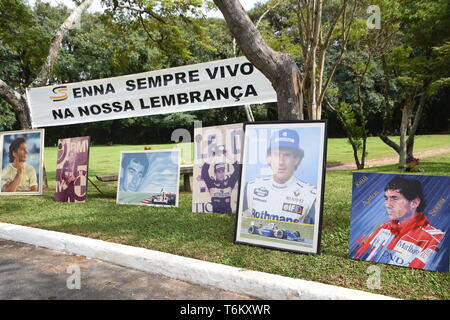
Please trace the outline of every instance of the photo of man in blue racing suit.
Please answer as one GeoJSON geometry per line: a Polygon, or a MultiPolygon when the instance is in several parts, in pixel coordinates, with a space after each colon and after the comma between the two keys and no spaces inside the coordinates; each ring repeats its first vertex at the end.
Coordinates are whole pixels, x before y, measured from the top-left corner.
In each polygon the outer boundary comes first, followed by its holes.
{"type": "MultiPolygon", "coordinates": [[[[229,175],[224,174],[228,165],[224,162],[219,162],[214,165],[214,178],[210,176],[209,171],[211,164],[206,162],[202,165],[201,176],[207,187],[211,197],[211,202],[214,213],[232,213],[231,200],[232,192],[239,178],[241,166],[237,161],[232,164],[234,171],[229,175]]],[[[225,149],[222,154],[226,155],[225,149]]]]}

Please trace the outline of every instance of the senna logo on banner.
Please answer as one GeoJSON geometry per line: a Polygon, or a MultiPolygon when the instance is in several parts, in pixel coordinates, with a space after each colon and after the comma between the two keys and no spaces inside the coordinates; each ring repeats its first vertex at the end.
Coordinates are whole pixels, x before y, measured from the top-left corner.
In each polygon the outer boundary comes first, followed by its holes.
{"type": "Polygon", "coordinates": [[[50,99],[54,102],[62,101],[67,99],[68,97],[68,90],[67,86],[56,86],[58,87],[54,87],[52,90],[54,94],[53,96],[50,96],[50,99]]]}

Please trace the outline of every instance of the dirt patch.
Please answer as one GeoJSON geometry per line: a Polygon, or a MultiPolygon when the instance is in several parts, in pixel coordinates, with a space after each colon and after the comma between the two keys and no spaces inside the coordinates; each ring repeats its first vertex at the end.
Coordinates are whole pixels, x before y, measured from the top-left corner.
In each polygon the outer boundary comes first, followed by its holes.
{"type": "MultiPolygon", "coordinates": [[[[365,162],[365,168],[367,168],[392,164],[396,164],[399,160],[398,156],[392,156],[394,157],[389,157],[367,160],[365,162]]],[[[416,158],[424,158],[450,152],[450,146],[445,148],[441,148],[432,150],[428,150],[420,152],[416,152],[415,155],[416,158]]],[[[347,162],[349,163],[344,163],[337,165],[335,163],[327,166],[327,171],[340,170],[357,170],[355,162],[347,162]]]]}

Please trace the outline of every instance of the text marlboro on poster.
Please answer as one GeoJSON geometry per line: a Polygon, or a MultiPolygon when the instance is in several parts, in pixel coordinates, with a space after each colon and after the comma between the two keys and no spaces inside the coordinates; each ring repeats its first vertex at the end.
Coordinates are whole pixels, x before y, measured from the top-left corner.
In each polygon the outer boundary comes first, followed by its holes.
{"type": "Polygon", "coordinates": [[[30,107],[33,127],[45,127],[144,116],[168,113],[260,103],[272,102],[276,101],[276,94],[268,79],[244,57],[230,59],[143,73],[125,76],[36,88],[27,90],[28,100],[30,107]]]}

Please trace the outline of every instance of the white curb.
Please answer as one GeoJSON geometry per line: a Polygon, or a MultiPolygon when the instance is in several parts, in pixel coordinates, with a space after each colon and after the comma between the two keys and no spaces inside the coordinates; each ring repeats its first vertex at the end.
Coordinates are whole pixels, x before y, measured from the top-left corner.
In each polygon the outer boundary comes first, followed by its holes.
{"type": "Polygon", "coordinates": [[[314,282],[291,278],[265,273],[241,269],[233,267],[136,247],[129,246],[57,232],[10,224],[0,223],[0,238],[13,241],[25,243],[59,251],[88,257],[139,270],[162,275],[196,284],[207,285],[237,293],[249,295],[264,299],[289,300],[369,300],[394,299],[390,297],[314,282]]]}

